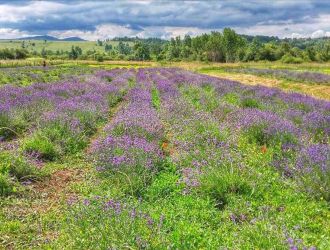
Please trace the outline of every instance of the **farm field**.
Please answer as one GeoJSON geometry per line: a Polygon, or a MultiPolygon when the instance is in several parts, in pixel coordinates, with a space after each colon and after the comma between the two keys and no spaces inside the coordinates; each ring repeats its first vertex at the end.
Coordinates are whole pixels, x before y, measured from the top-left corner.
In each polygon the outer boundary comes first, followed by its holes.
{"type": "MultiPolygon", "coordinates": [[[[255,69],[260,65],[250,64],[241,71],[241,65],[230,65],[229,71],[216,65],[189,63],[167,63],[161,66],[154,63],[94,63],[77,64],[68,63],[44,68],[31,66],[0,69],[0,248],[13,249],[262,249],[330,249],[330,214],[329,210],[330,192],[330,107],[329,82],[316,80],[321,76],[327,79],[326,68],[319,65],[312,71],[322,75],[309,74],[311,79],[299,80],[268,71],[261,76],[255,69]],[[257,78],[245,80],[247,76],[257,78]]],[[[265,65],[264,69],[306,72],[308,68],[274,68],[265,65]]]]}
{"type": "MultiPolygon", "coordinates": [[[[48,39],[46,43],[44,40],[0,40],[0,49],[8,48],[9,49],[17,49],[22,48],[22,42],[24,41],[25,50],[26,49],[29,51],[35,51],[39,53],[44,49],[46,50],[50,50],[54,52],[59,51],[70,51],[72,46],[78,46],[84,51],[91,51],[104,52],[104,46],[98,46],[95,41],[49,41],[48,39]]],[[[106,43],[113,46],[117,46],[119,42],[115,41],[110,41],[106,43]]],[[[131,45],[133,43],[127,42],[131,45]]]]}
{"type": "Polygon", "coordinates": [[[229,79],[249,85],[261,85],[269,87],[273,87],[281,89],[287,92],[296,92],[313,96],[313,97],[321,99],[330,100],[330,79],[329,64],[306,63],[302,64],[294,65],[289,64],[264,62],[223,64],[217,63],[211,63],[207,64],[187,62],[180,62],[178,63],[170,63],[169,65],[174,66],[217,77],[229,79]]]}
{"type": "Polygon", "coordinates": [[[307,63],[296,65],[264,62],[262,63],[234,63],[230,64],[191,62],[167,62],[115,61],[110,61],[98,62],[90,60],[47,60],[48,67],[44,70],[34,66],[42,66],[44,59],[40,58],[33,58],[25,60],[0,60],[0,85],[9,82],[9,78],[14,83],[19,80],[21,85],[28,84],[32,82],[49,81],[53,78],[61,79],[60,75],[68,74],[69,69],[78,69],[72,70],[73,74],[77,74],[82,70],[87,72],[99,69],[105,69],[135,67],[176,67],[194,71],[195,72],[237,81],[249,85],[260,85],[278,88],[288,92],[296,92],[309,95],[319,99],[330,100],[329,65],[317,63],[307,63]],[[256,70],[266,71],[271,70],[276,73],[271,74],[259,74],[256,70]],[[277,74],[277,70],[291,73],[294,76],[289,77],[282,74],[277,74]],[[20,76],[16,78],[15,74],[10,74],[11,71],[16,71],[20,76]],[[30,73],[28,66],[33,66],[33,67],[30,73]],[[303,78],[293,78],[297,75],[303,78]],[[32,75],[36,79],[30,79],[32,75]],[[307,73],[308,78],[304,77],[307,73]],[[6,69],[8,70],[1,70],[1,68],[6,69]]]}
{"type": "Polygon", "coordinates": [[[227,72],[220,70],[211,70],[207,69],[202,69],[198,72],[209,75],[233,80],[238,81],[244,84],[251,85],[261,85],[269,87],[273,87],[281,89],[287,92],[296,92],[312,96],[316,98],[330,100],[330,87],[328,82],[322,84],[318,84],[312,81],[308,80],[301,81],[286,79],[282,77],[279,77],[267,75],[266,76],[246,73],[232,72],[227,72]]]}

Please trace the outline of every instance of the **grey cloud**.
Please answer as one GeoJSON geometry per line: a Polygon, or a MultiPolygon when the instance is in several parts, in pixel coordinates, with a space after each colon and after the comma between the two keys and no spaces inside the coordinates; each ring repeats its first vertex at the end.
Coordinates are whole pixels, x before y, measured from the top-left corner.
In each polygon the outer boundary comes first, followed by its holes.
{"type": "MultiPolygon", "coordinates": [[[[55,30],[59,31],[72,30],[94,31],[96,26],[104,24],[114,24],[124,26],[137,32],[152,27],[195,27],[201,29],[221,29],[225,27],[238,27],[242,28],[249,27],[256,25],[282,25],[288,22],[293,24],[304,23],[313,23],[314,20],[321,15],[330,13],[330,4],[325,1],[319,0],[285,1],[265,1],[259,0],[231,1],[227,0],[221,1],[52,1],[52,3],[58,3],[62,5],[60,10],[52,9],[46,9],[45,12],[36,13],[32,10],[28,11],[29,6],[37,2],[15,1],[0,1],[0,5],[7,5],[18,9],[26,7],[25,20],[11,21],[7,20],[0,22],[1,27],[16,29],[32,33],[47,33],[55,30]]],[[[44,1],[39,4],[47,6],[44,1]]],[[[9,13],[2,13],[5,15],[9,13]]]]}

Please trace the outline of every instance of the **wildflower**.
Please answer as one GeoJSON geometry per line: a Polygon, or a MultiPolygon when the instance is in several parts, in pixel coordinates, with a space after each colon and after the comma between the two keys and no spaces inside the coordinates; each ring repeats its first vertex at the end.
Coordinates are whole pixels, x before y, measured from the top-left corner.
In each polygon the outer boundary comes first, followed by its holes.
{"type": "Polygon", "coordinates": [[[86,199],[84,199],[83,203],[85,206],[89,206],[90,204],[90,200],[86,199]]]}
{"type": "Polygon", "coordinates": [[[161,148],[162,146],[162,148],[165,152],[168,148],[168,142],[163,142],[161,148]]]}

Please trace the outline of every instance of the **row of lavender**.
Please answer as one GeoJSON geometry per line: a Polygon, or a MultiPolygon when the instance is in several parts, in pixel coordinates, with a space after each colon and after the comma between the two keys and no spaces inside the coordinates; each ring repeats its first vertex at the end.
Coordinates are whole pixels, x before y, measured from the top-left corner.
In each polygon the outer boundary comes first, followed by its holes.
{"type": "Polygon", "coordinates": [[[179,167],[182,177],[181,181],[186,185],[184,192],[188,193],[191,188],[199,185],[200,174],[209,166],[216,167],[224,166],[227,163],[234,164],[237,172],[239,171],[242,164],[242,157],[238,151],[235,155],[230,151],[229,132],[219,126],[219,120],[209,113],[202,110],[196,110],[196,108],[184,99],[180,91],[179,86],[184,86],[189,83],[186,79],[185,71],[174,69],[154,69],[153,79],[157,86],[162,100],[162,108],[160,112],[162,119],[168,123],[171,147],[175,150],[172,151],[171,157],[174,163],[179,167]]]}
{"type": "Polygon", "coordinates": [[[207,84],[211,84],[215,88],[219,95],[219,98],[232,99],[230,104],[239,104],[240,107],[247,108],[255,108],[277,114],[285,119],[293,121],[298,126],[312,133],[320,133],[321,139],[327,141],[330,133],[330,129],[328,125],[330,121],[330,102],[315,99],[305,95],[295,93],[291,94],[286,93],[278,89],[259,86],[251,86],[243,85],[237,82],[228,80],[223,80],[214,77],[191,73],[193,72],[184,71],[178,76],[173,76],[180,79],[174,79],[175,81],[196,84],[200,86],[207,84]]]}
{"type": "Polygon", "coordinates": [[[116,170],[123,172],[128,172],[129,174],[136,173],[136,178],[143,179],[147,175],[151,177],[163,160],[163,156],[159,146],[163,136],[163,128],[156,111],[153,107],[151,101],[151,96],[150,92],[152,84],[148,77],[147,70],[139,69],[136,78],[136,86],[130,90],[126,97],[125,106],[117,112],[115,116],[109,124],[104,129],[104,136],[93,143],[93,155],[96,167],[100,172],[104,172],[116,170]]]}
{"type": "MultiPolygon", "coordinates": [[[[293,144],[307,145],[321,139],[320,144],[327,146],[323,137],[316,137],[294,123],[291,131],[306,131],[297,134],[298,140],[291,140],[291,136],[281,136],[278,129],[270,126],[276,126],[278,116],[281,131],[291,121],[283,116],[283,112],[267,110],[272,105],[266,106],[251,92],[246,92],[263,105],[258,106],[252,101],[244,101],[245,86],[236,83],[214,79],[175,69],[154,68],[137,70],[136,85],[128,92],[119,110],[105,127],[102,134],[92,145],[91,155],[99,177],[99,183],[93,186],[102,197],[93,195],[69,208],[74,211],[72,218],[67,221],[68,241],[75,248],[119,248],[128,247],[139,248],[214,249],[224,247],[236,249],[249,249],[255,247],[265,249],[275,247],[284,249],[288,244],[293,247],[308,245],[318,245],[318,240],[310,239],[315,236],[325,235],[324,203],[311,199],[307,195],[295,192],[296,184],[283,178],[269,165],[280,156],[285,159],[290,155],[282,152],[282,142],[288,139],[293,144]],[[257,124],[269,118],[264,113],[271,115],[272,124],[263,124],[254,135],[244,117],[236,116],[247,111],[254,112],[252,120],[257,124]],[[297,246],[296,242],[298,237],[307,238],[307,242],[300,240],[297,246]],[[220,86],[228,89],[226,93],[221,93],[220,86]],[[317,224],[309,225],[319,215],[317,224]]],[[[112,72],[102,72],[103,76],[112,83],[112,72]]],[[[281,104],[273,99],[274,105],[281,104]]]]}
{"type": "MultiPolygon", "coordinates": [[[[299,94],[288,94],[279,90],[258,86],[245,86],[235,82],[179,70],[171,69],[168,74],[170,82],[180,85],[185,83],[181,89],[184,91],[191,87],[198,89],[205,93],[214,90],[213,99],[208,93],[199,97],[200,106],[205,110],[213,105],[209,110],[220,123],[220,130],[229,132],[230,138],[226,139],[237,144],[241,134],[248,138],[249,143],[260,145],[263,152],[269,149],[273,151],[271,164],[287,175],[296,177],[306,191],[329,200],[330,150],[329,142],[330,138],[330,102],[318,100],[299,94]]],[[[165,89],[160,81],[159,89],[165,89]]]]}
{"type": "MultiPolygon", "coordinates": [[[[149,78],[148,70],[139,69],[136,75],[135,85],[129,90],[117,112],[104,128],[98,139],[92,143],[91,151],[91,157],[99,175],[111,180],[112,190],[115,194],[108,198],[104,192],[101,196],[86,199],[81,203],[76,204],[72,208],[79,216],[80,220],[73,219],[70,225],[70,235],[75,235],[75,230],[79,230],[79,237],[74,236],[74,239],[69,239],[77,246],[87,246],[83,239],[92,237],[90,243],[92,248],[96,246],[103,248],[117,248],[121,246],[133,245],[138,248],[143,246],[145,239],[156,233],[162,223],[162,217],[158,222],[148,213],[142,211],[134,201],[134,197],[140,196],[152,181],[163,164],[164,156],[160,148],[164,133],[162,124],[155,109],[152,105],[151,95],[152,83],[149,78]],[[90,229],[96,225],[102,225],[100,232],[92,233],[90,229]],[[108,239],[103,239],[101,235],[106,235],[108,239]],[[113,191],[116,187],[117,182],[119,190],[113,191]]],[[[109,81],[113,82],[111,72],[101,72],[102,75],[107,77],[109,81]]]]}
{"type": "Polygon", "coordinates": [[[15,190],[16,180],[23,180],[37,178],[41,173],[35,168],[35,164],[59,159],[67,155],[71,155],[79,152],[87,146],[90,136],[95,133],[98,127],[107,120],[110,108],[121,100],[128,88],[129,81],[135,77],[135,70],[114,70],[111,84],[101,76],[90,76],[84,81],[69,81],[50,84],[34,84],[28,87],[18,87],[7,85],[0,89],[0,195],[10,194],[15,190]]]}
{"type": "MultiPolygon", "coordinates": [[[[309,228],[311,220],[320,212],[307,196],[302,196],[295,190],[296,186],[289,187],[274,171],[268,171],[266,166],[273,165],[279,167],[300,183],[302,188],[316,196],[329,200],[329,178],[330,154],[327,126],[321,127],[321,137],[315,138],[315,134],[304,124],[295,124],[283,109],[279,110],[271,105],[284,105],[278,100],[291,100],[285,107],[293,109],[297,104],[310,105],[311,109],[304,112],[319,112],[321,117],[327,119],[329,103],[318,101],[308,97],[286,94],[276,90],[261,88],[249,88],[234,82],[211,78],[175,69],[153,69],[152,78],[156,83],[162,99],[160,116],[166,123],[172,149],[171,158],[180,170],[181,176],[180,182],[185,184],[184,195],[193,195],[197,201],[198,194],[213,199],[217,208],[221,210],[221,223],[215,226],[219,231],[214,230],[210,221],[194,221],[194,225],[203,228],[209,242],[218,242],[223,229],[228,241],[221,243],[229,247],[237,248],[244,241],[245,230],[254,235],[267,239],[273,243],[263,248],[269,248],[274,245],[283,247],[287,244],[292,248],[315,249],[315,247],[306,248],[310,245],[324,244],[324,242],[310,243],[297,237],[308,238],[315,232],[309,228]],[[257,99],[264,107],[246,107],[240,102],[248,97],[244,94],[257,99]],[[235,226],[226,231],[228,217],[235,226]],[[291,210],[285,205],[277,207],[279,201],[284,204],[290,204],[295,208],[291,210]],[[241,99],[233,102],[227,96],[233,96],[241,99]],[[256,95],[271,91],[274,95],[256,95]],[[266,207],[274,212],[265,212],[266,207]],[[309,215],[305,216],[305,211],[309,211],[309,215]],[[271,233],[273,226],[276,230],[271,233]],[[291,238],[294,234],[296,239],[291,238]]],[[[321,223],[319,227],[327,227],[326,223],[321,223]]]]}
{"type": "Polygon", "coordinates": [[[276,77],[285,78],[290,80],[307,82],[308,83],[324,84],[326,85],[330,84],[330,75],[328,74],[321,73],[317,72],[303,71],[299,71],[280,69],[269,69],[247,68],[237,69],[233,68],[230,68],[225,71],[243,73],[247,74],[264,75],[270,75],[276,77]]]}

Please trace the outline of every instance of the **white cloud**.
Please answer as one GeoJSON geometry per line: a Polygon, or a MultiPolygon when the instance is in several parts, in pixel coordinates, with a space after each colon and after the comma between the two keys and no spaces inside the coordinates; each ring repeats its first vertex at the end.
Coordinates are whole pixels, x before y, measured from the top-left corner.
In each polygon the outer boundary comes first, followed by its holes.
{"type": "Polygon", "coordinates": [[[27,32],[21,31],[17,29],[4,28],[0,28],[0,38],[11,39],[13,39],[23,37],[29,36],[29,34],[27,32]]]}
{"type": "Polygon", "coordinates": [[[304,38],[304,35],[303,35],[299,33],[292,33],[291,36],[292,39],[297,38],[304,38]]]}
{"type": "Polygon", "coordinates": [[[98,39],[103,40],[110,38],[109,39],[116,37],[126,36],[131,37],[129,36],[133,36],[137,33],[134,30],[127,27],[114,24],[101,24],[103,25],[98,25],[94,31],[73,30],[59,31],[55,31],[49,32],[49,35],[55,36],[59,38],[65,38],[69,37],[76,36],[80,37],[86,40],[89,40],[94,41],[98,39]]]}
{"type": "Polygon", "coordinates": [[[323,0],[310,0],[292,1],[278,0],[269,2],[260,0],[239,2],[235,1],[181,1],[180,3],[173,1],[140,0],[124,1],[79,0],[63,1],[22,1],[15,3],[15,1],[8,1],[4,5],[0,0],[0,27],[13,29],[38,34],[48,34],[61,37],[78,36],[90,40],[110,38],[117,36],[133,36],[148,37],[155,36],[167,39],[174,36],[189,34],[193,36],[213,30],[220,30],[224,27],[232,27],[239,33],[254,35],[264,35],[284,37],[318,37],[324,35],[328,36],[330,29],[330,16],[329,11],[330,7],[323,3],[323,0]]]}
{"type": "Polygon", "coordinates": [[[168,36],[163,38],[169,38],[179,36],[183,37],[183,36],[187,34],[191,36],[193,36],[202,35],[200,34],[211,32],[211,29],[204,29],[193,27],[165,27],[164,30],[167,35],[168,36]]]}
{"type": "Polygon", "coordinates": [[[243,34],[256,35],[260,35],[277,36],[281,38],[294,38],[313,37],[313,38],[325,36],[329,36],[330,28],[330,15],[321,15],[314,19],[309,19],[311,18],[306,16],[307,22],[305,23],[297,23],[289,22],[281,24],[258,24],[247,27],[233,27],[237,32],[243,34]]]}
{"type": "Polygon", "coordinates": [[[40,16],[41,17],[47,16],[47,14],[49,14],[59,12],[67,6],[61,3],[45,1],[35,1],[33,2],[32,2],[27,5],[22,6],[10,5],[6,4],[0,5],[0,22],[6,22],[17,23],[17,22],[26,20],[26,19],[40,16]]]}
{"type": "Polygon", "coordinates": [[[65,38],[69,37],[76,36],[80,37],[86,40],[94,41],[99,39],[101,40],[110,39],[116,37],[122,37],[124,36],[133,37],[137,36],[142,38],[153,37],[159,37],[163,39],[169,39],[173,37],[180,36],[182,37],[187,34],[193,36],[212,31],[209,29],[202,29],[194,27],[167,27],[169,26],[161,27],[159,26],[147,27],[142,30],[136,30],[128,26],[124,26],[115,24],[101,24],[103,25],[98,25],[94,31],[71,30],[61,31],[52,31],[47,34],[60,38],[65,38]]]}
{"type": "Polygon", "coordinates": [[[326,37],[330,37],[330,32],[326,32],[323,30],[318,30],[316,31],[311,34],[311,38],[317,38],[326,37]]]}

